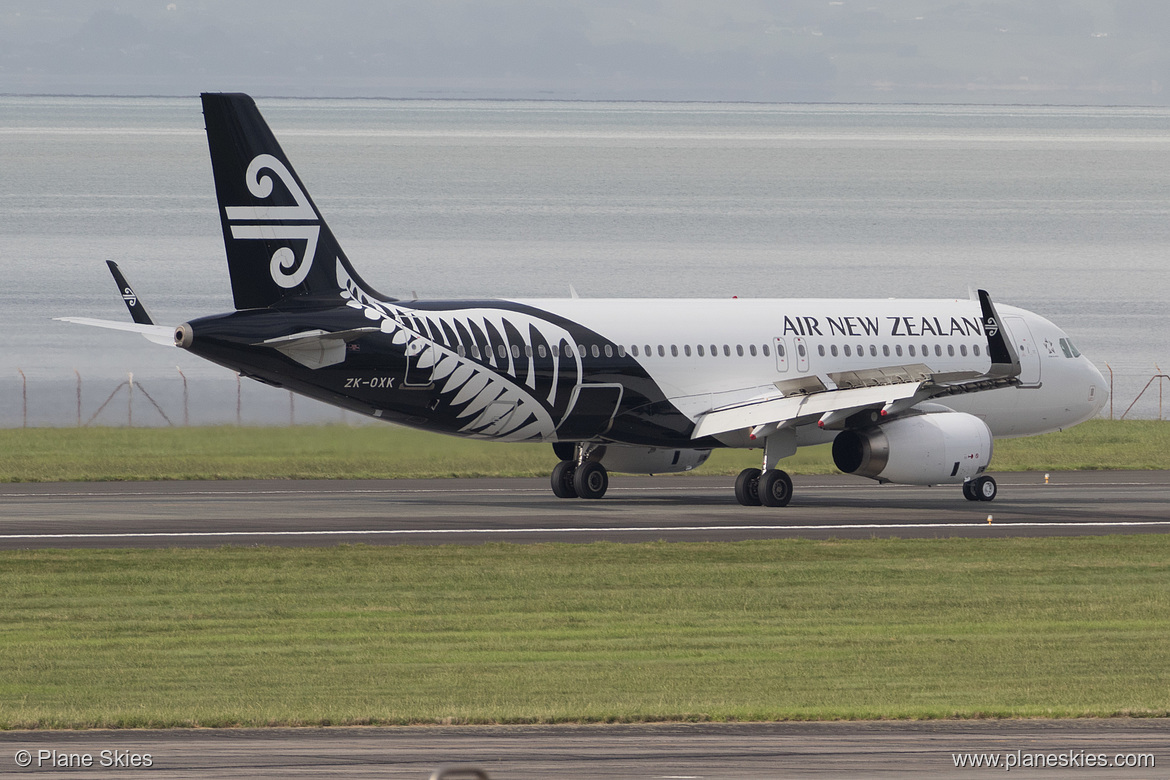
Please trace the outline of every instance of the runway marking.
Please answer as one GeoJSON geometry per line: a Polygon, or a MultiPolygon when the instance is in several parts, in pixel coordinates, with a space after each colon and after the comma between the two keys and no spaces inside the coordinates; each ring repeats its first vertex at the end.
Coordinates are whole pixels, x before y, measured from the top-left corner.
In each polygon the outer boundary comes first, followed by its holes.
{"type": "Polygon", "coordinates": [[[1170,521],[1058,522],[1004,522],[991,525],[980,521],[965,523],[924,523],[820,525],[658,526],[636,527],[494,528],[474,529],[387,529],[351,530],[274,531],[270,530],[214,532],[210,531],[114,533],[9,534],[0,536],[0,540],[197,538],[218,538],[248,536],[298,537],[313,536],[346,536],[473,535],[505,534],[626,533],[704,531],[812,531],[939,529],[1002,528],[1089,528],[1170,527],[1170,521]]]}

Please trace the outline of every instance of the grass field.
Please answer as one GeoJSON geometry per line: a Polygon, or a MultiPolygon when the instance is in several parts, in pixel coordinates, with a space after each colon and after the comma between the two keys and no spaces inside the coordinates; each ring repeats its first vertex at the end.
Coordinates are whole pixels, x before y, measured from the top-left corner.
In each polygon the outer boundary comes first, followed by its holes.
{"type": "Polygon", "coordinates": [[[26,551],[0,553],[0,587],[5,603],[0,634],[0,728],[39,728],[609,721],[998,717],[1167,716],[1170,709],[1170,589],[1166,587],[1170,537],[1138,534],[1124,537],[972,540],[779,541],[714,544],[503,545],[422,547],[236,548],[201,550],[26,551]]]}
{"type": "MultiPolygon", "coordinates": [[[[454,438],[385,425],[363,426],[309,426],[286,428],[46,428],[0,430],[0,481],[136,480],[175,479],[462,477],[481,476],[546,476],[556,462],[549,445],[491,443],[454,438]]],[[[1037,437],[997,442],[991,470],[1170,469],[1170,422],[1093,420],[1064,432],[1037,437]]],[[[698,473],[734,475],[745,467],[758,465],[759,451],[717,450],[698,473]]],[[[803,450],[783,463],[785,469],[798,474],[835,472],[827,445],[803,450]]]]}

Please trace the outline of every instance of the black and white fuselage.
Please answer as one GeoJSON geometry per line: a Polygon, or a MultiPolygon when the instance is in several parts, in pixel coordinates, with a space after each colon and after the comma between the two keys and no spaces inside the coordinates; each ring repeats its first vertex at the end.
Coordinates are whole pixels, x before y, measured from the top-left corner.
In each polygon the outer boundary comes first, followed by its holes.
{"type": "MultiPolygon", "coordinates": [[[[249,97],[237,95],[204,95],[205,114],[236,311],[186,322],[173,333],[176,345],[241,373],[376,418],[453,435],[504,441],[551,441],[563,458],[552,478],[557,496],[600,497],[605,491],[607,469],[658,473],[695,467],[716,447],[749,447],[763,450],[762,468],[741,473],[735,493],[742,503],[787,504],[792,484],[775,463],[803,445],[832,441],[839,468],[881,480],[925,484],[961,482],[968,498],[991,499],[995,483],[985,476],[994,437],[1025,436],[1061,429],[1095,416],[1108,397],[1102,376],[1056,325],[1032,312],[993,304],[987,293],[956,300],[730,299],[601,299],[405,301],[379,294],[357,276],[249,97]]],[[[136,313],[137,329],[157,340],[162,329],[136,313]]]]}

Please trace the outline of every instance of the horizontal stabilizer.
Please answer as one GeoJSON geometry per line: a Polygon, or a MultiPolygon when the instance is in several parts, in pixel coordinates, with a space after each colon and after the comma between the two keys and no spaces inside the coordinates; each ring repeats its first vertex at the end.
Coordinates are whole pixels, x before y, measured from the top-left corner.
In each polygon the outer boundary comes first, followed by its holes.
{"type": "Polygon", "coordinates": [[[61,317],[54,320],[110,329],[138,333],[151,342],[167,346],[174,346],[174,327],[152,324],[104,320],[85,317],[61,317]]]}
{"type": "Polygon", "coordinates": [[[311,369],[318,369],[343,362],[345,358],[345,344],[366,334],[380,331],[376,326],[359,328],[333,332],[321,330],[304,331],[266,340],[253,345],[274,348],[291,359],[311,369]]]}

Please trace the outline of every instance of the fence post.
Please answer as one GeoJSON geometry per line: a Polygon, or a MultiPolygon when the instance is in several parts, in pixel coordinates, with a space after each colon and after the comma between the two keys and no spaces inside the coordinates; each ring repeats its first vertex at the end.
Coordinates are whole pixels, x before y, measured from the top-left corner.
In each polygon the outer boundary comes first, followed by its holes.
{"type": "Polygon", "coordinates": [[[188,386],[186,378],[180,367],[176,365],[176,368],[182,379],[183,383],[183,423],[184,427],[189,427],[188,394],[188,386]]]}
{"type": "Polygon", "coordinates": [[[238,372],[236,376],[237,380],[237,393],[236,416],[236,425],[239,426],[242,424],[241,407],[241,376],[238,372]]]}
{"type": "Polygon", "coordinates": [[[1110,396],[1109,405],[1110,409],[1109,416],[1110,421],[1114,419],[1114,372],[1110,365],[1107,362],[1106,365],[1110,375],[1110,396]]]}
{"type": "Polygon", "coordinates": [[[132,414],[133,383],[133,375],[131,371],[128,375],[128,427],[133,427],[132,414]]]}
{"type": "Polygon", "coordinates": [[[18,368],[18,371],[22,378],[22,427],[27,428],[27,379],[22,369],[18,368]]]}
{"type": "Polygon", "coordinates": [[[290,426],[295,426],[295,410],[294,399],[295,397],[292,391],[290,389],[289,394],[290,426]]]}
{"type": "Polygon", "coordinates": [[[82,427],[82,383],[79,371],[75,368],[74,372],[76,377],[76,396],[77,427],[82,427]]]}

